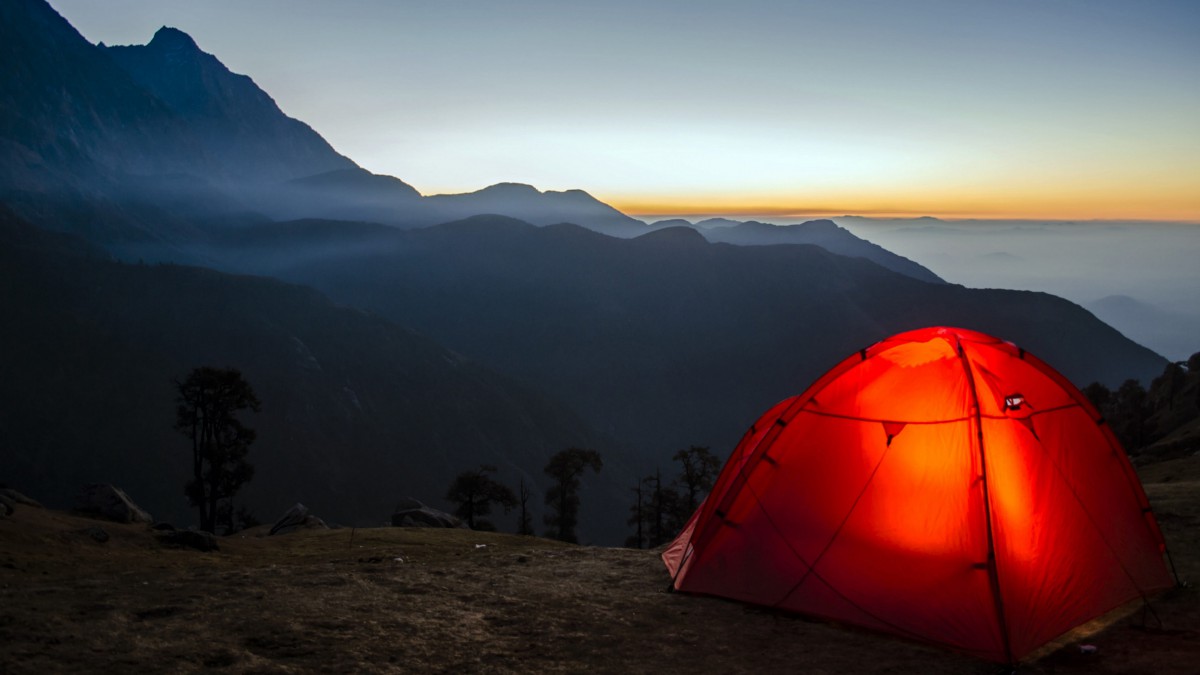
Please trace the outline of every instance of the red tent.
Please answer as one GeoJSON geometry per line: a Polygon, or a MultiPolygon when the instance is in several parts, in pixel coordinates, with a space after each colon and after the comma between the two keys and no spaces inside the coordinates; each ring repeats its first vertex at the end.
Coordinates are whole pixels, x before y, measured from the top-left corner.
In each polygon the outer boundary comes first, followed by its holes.
{"type": "Polygon", "coordinates": [[[1124,451],[1091,403],[1060,374],[1014,345],[973,331],[928,327],[884,340],[842,361],[803,393],[777,404],[752,426],[730,457],[710,494],[663,556],[677,590],[725,597],[841,621],[925,641],[1000,662],[1015,662],[1055,637],[1126,602],[1174,585],[1164,560],[1165,545],[1142,488],[1124,451]]]}

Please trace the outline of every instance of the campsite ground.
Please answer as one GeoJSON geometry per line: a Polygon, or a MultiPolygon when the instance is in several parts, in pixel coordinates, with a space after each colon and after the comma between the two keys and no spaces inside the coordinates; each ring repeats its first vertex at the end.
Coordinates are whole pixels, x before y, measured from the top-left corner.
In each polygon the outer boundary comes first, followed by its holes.
{"type": "MultiPolygon", "coordinates": [[[[234,672],[617,672],[994,673],[995,665],[886,636],[718,600],[667,593],[667,575],[654,552],[564,545],[542,539],[461,531],[400,529],[311,530],[270,538],[248,534],[221,539],[219,554],[162,548],[144,526],[113,524],[20,505],[14,515],[0,520],[0,672],[184,672],[217,668],[234,672]],[[101,545],[86,532],[101,526],[111,537],[101,545]]],[[[1144,627],[1142,612],[1110,619],[1089,636],[1067,636],[1059,648],[1020,668],[1021,673],[1194,673],[1200,661],[1200,605],[1195,587],[1175,591],[1153,603],[1162,627],[1151,618],[1144,627]],[[1082,642],[1098,647],[1094,654],[1079,653],[1082,642]]],[[[1200,576],[1200,456],[1143,467],[1143,477],[1183,580],[1200,576]]]]}

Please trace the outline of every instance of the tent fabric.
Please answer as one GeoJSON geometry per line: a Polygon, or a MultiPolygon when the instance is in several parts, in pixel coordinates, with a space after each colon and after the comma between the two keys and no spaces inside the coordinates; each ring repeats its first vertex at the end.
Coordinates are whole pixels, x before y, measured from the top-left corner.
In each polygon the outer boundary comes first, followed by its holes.
{"type": "Polygon", "coordinates": [[[1062,633],[1129,601],[1172,586],[1162,536],[1129,459],[1097,411],[1075,387],[1046,364],[1008,342],[969,330],[935,327],[903,333],[880,342],[842,361],[805,391],[774,406],[749,429],[725,465],[709,495],[662,556],[678,591],[719,596],[854,624],[939,645],[994,661],[1014,663],[1062,633]]]}

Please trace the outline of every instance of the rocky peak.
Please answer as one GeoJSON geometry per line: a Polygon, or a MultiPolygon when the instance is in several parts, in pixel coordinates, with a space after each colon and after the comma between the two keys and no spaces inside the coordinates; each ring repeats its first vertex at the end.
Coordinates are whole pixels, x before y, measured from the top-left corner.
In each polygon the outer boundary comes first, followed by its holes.
{"type": "Polygon", "coordinates": [[[200,52],[199,48],[191,36],[184,32],[172,27],[162,26],[154,35],[147,47],[160,51],[181,51],[200,52]]]}

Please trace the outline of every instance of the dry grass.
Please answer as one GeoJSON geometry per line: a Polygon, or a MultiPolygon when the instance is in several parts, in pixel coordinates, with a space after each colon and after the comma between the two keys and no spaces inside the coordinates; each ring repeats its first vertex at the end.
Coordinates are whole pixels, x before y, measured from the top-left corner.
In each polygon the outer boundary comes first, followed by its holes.
{"type": "MultiPolygon", "coordinates": [[[[484,533],[393,528],[301,532],[280,537],[240,536],[221,540],[220,554],[162,548],[144,527],[100,522],[21,506],[12,517],[0,520],[0,672],[186,672],[215,669],[233,672],[616,672],[995,673],[995,665],[886,636],[718,600],[667,593],[667,574],[653,552],[568,546],[541,539],[484,533]],[[101,526],[112,538],[98,544],[85,529],[101,526]]],[[[1107,620],[1088,637],[1068,636],[1060,649],[1020,668],[1023,673],[1195,673],[1200,660],[1200,609],[1194,589],[1184,589],[1154,603],[1162,628],[1151,618],[1143,628],[1142,612],[1107,620]],[[1095,655],[1079,654],[1080,639],[1099,647],[1095,655]]],[[[1183,578],[1196,579],[1200,553],[1195,533],[1200,522],[1200,460],[1190,458],[1147,470],[1148,488],[1183,578]]]]}

